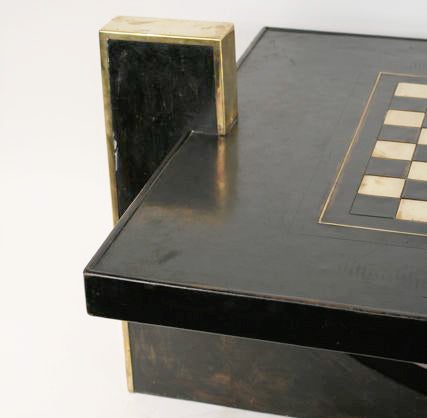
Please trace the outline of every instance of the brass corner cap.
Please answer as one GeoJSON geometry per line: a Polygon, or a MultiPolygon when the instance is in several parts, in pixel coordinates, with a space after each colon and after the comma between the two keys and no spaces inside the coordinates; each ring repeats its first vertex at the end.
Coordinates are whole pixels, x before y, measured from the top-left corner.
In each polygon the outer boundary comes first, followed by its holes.
{"type": "Polygon", "coordinates": [[[222,41],[229,33],[234,31],[234,26],[232,23],[224,22],[199,21],[155,18],[149,18],[122,16],[117,16],[100,29],[100,33],[124,33],[149,37],[196,39],[205,40],[222,41]]]}

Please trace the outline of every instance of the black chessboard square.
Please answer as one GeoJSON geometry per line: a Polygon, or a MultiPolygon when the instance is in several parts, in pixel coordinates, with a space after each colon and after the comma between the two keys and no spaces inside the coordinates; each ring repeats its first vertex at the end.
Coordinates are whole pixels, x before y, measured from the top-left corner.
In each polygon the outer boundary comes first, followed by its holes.
{"type": "Polygon", "coordinates": [[[416,148],[415,153],[413,159],[414,161],[418,161],[427,162],[427,145],[418,145],[416,148]]]}
{"type": "Polygon", "coordinates": [[[410,161],[401,160],[397,160],[377,158],[372,157],[369,161],[365,174],[372,175],[391,177],[406,178],[409,170],[410,165],[410,161]]]}
{"type": "Polygon", "coordinates": [[[390,109],[398,110],[407,111],[426,112],[427,108],[427,100],[425,99],[411,98],[395,96],[392,100],[390,107],[390,109]]]}
{"type": "Polygon", "coordinates": [[[418,140],[420,129],[418,128],[387,125],[384,125],[381,130],[378,136],[378,139],[382,140],[403,142],[416,143],[418,140]]]}
{"type": "Polygon", "coordinates": [[[403,191],[402,197],[408,199],[418,200],[422,200],[427,201],[427,182],[425,181],[407,180],[403,191]]]}
{"type": "Polygon", "coordinates": [[[381,197],[364,195],[358,194],[355,199],[351,210],[351,214],[386,218],[390,218],[394,219],[399,205],[400,199],[396,198],[381,197]]]}

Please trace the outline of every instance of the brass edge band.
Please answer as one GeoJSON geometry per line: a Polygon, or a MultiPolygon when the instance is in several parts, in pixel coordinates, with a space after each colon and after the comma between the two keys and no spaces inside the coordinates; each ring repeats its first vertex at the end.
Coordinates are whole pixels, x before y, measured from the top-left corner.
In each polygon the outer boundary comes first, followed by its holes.
{"type": "Polygon", "coordinates": [[[235,48],[235,38],[234,29],[221,40],[219,47],[219,54],[221,62],[219,70],[219,80],[215,81],[217,82],[218,90],[216,98],[217,109],[218,131],[219,135],[226,135],[230,130],[234,124],[237,118],[237,111],[238,107],[237,98],[237,84],[235,48]]]}
{"type": "Polygon", "coordinates": [[[101,69],[102,75],[103,98],[104,108],[105,125],[107,145],[108,159],[110,183],[110,188],[112,204],[113,219],[114,225],[118,220],[118,206],[117,189],[114,158],[114,145],[112,129],[112,116],[110,96],[110,87],[108,67],[108,56],[107,45],[108,37],[101,32],[99,37],[100,41],[101,69]]]}
{"type": "Polygon", "coordinates": [[[124,346],[125,363],[126,375],[128,391],[130,392],[134,392],[133,375],[130,340],[129,331],[129,323],[125,321],[122,321],[122,326],[124,346]]]}

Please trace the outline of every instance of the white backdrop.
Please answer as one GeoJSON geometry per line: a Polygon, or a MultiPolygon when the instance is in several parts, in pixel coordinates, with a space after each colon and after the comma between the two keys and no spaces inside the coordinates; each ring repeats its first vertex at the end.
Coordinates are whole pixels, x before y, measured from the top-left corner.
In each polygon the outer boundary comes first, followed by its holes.
{"type": "Polygon", "coordinates": [[[126,389],[120,322],[88,317],[85,312],[82,270],[110,230],[112,225],[105,140],[97,30],[115,15],[127,15],[227,21],[235,22],[238,57],[263,25],[427,38],[427,4],[426,0],[401,2],[383,1],[304,0],[262,2],[222,0],[209,1],[121,1],[60,0],[18,1],[0,0],[1,21],[0,30],[0,176],[1,186],[0,225],[1,283],[0,304],[0,417],[84,418],[237,417],[253,418],[264,415],[213,406],[141,395],[129,395],[126,389]]]}

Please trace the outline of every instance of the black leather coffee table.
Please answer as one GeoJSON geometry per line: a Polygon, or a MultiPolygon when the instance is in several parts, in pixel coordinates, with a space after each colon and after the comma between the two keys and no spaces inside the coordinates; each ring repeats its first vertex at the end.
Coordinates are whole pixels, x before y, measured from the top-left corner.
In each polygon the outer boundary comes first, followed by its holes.
{"type": "Polygon", "coordinates": [[[427,363],[427,184],[427,133],[423,140],[427,102],[427,41],[324,33],[269,28],[263,30],[241,60],[238,73],[239,120],[225,137],[204,130],[187,130],[121,218],[84,272],[88,313],[129,322],[134,390],[297,416],[419,418],[427,415],[427,370],[412,363],[427,363]]]}

